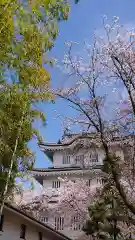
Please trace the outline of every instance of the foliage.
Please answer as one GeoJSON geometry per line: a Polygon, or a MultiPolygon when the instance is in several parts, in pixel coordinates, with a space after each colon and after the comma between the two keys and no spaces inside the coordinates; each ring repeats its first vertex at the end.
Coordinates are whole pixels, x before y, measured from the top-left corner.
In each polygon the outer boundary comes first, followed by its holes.
{"type": "Polygon", "coordinates": [[[14,185],[15,177],[20,175],[32,167],[34,162],[33,155],[28,148],[27,144],[35,135],[40,141],[41,139],[38,130],[33,127],[36,119],[41,119],[45,124],[45,117],[43,113],[38,110],[35,104],[42,101],[52,100],[52,95],[49,90],[50,86],[50,75],[47,69],[47,64],[53,64],[53,60],[48,58],[47,54],[51,49],[58,34],[58,27],[59,21],[67,20],[69,12],[69,6],[68,1],[64,0],[56,1],[58,0],[30,1],[2,0],[0,3],[0,88],[0,122],[1,126],[0,135],[1,136],[0,141],[1,168],[2,170],[0,174],[0,193],[3,195],[4,190],[8,183],[7,179],[9,178],[10,182],[8,190],[14,185]],[[23,119],[23,113],[25,116],[23,119]]]}
{"type": "MultiPolygon", "coordinates": [[[[115,184],[113,180],[109,175],[110,172],[109,167],[105,166],[103,170],[107,173],[106,178],[106,182],[103,187],[100,191],[100,193],[96,201],[92,202],[88,208],[89,212],[89,218],[86,222],[83,228],[84,232],[88,235],[92,236],[93,238],[100,239],[108,240],[119,239],[130,239],[132,233],[133,235],[134,231],[134,225],[135,223],[131,216],[131,214],[126,207],[120,195],[115,186],[115,184]],[[123,228],[124,225],[124,230],[123,228]]],[[[104,166],[107,164],[105,162],[104,166]]]]}
{"type": "Polygon", "coordinates": [[[38,0],[34,1],[19,1],[3,0],[0,5],[0,47],[1,51],[0,56],[0,68],[2,77],[8,81],[18,82],[25,86],[25,90],[30,91],[34,102],[41,99],[45,100],[49,97],[49,93],[46,90],[50,79],[50,75],[45,68],[45,64],[50,63],[52,64],[52,62],[47,56],[47,52],[53,47],[54,41],[58,33],[58,22],[61,20],[66,20],[68,16],[69,10],[69,6],[67,0],[53,1],[42,1],[38,0]]]}
{"type": "Polygon", "coordinates": [[[32,123],[35,119],[35,118],[40,116],[40,112],[36,111],[31,108],[30,102],[28,102],[28,93],[23,91],[21,92],[18,91],[18,85],[14,84],[10,86],[5,84],[0,93],[0,122],[1,126],[0,133],[0,157],[1,155],[0,162],[1,167],[0,180],[0,193],[3,193],[4,186],[5,186],[4,182],[7,177],[12,155],[14,150],[15,143],[18,136],[18,144],[15,155],[12,172],[10,179],[9,189],[11,190],[15,180],[15,177],[19,176],[26,171],[32,168],[34,161],[34,157],[30,150],[28,149],[27,145],[28,141],[32,139],[32,137],[35,133],[35,129],[33,128],[32,123]],[[19,124],[24,110],[25,115],[19,136],[18,135],[19,124]]]}

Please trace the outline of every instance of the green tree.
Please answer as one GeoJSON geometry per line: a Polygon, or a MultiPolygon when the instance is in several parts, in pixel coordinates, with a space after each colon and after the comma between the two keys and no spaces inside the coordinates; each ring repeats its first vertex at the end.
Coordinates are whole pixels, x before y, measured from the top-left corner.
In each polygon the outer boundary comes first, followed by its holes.
{"type": "MultiPolygon", "coordinates": [[[[87,235],[92,235],[93,239],[106,240],[123,240],[132,239],[131,236],[131,227],[130,229],[128,228],[132,226],[132,231],[134,231],[134,228],[135,222],[131,216],[131,214],[127,208],[116,187],[113,179],[111,176],[111,169],[107,160],[105,159],[104,161],[103,170],[106,174],[105,183],[102,189],[97,193],[98,195],[97,200],[90,204],[88,211],[89,209],[89,215],[90,217],[86,222],[83,229],[84,231],[87,235]],[[126,232],[122,231],[123,225],[125,229],[126,227],[126,232]]],[[[115,159],[118,170],[119,168],[119,164],[118,166],[119,158],[118,158],[116,159],[115,159]]]]}
{"type": "Polygon", "coordinates": [[[37,130],[33,126],[33,121],[38,118],[42,118],[42,121],[45,122],[44,116],[39,111],[32,108],[31,105],[29,93],[23,91],[19,91],[19,85],[13,84],[10,86],[5,84],[0,94],[0,126],[1,124],[0,133],[0,165],[1,169],[0,176],[0,198],[2,199],[1,210],[1,214],[2,212],[4,202],[8,196],[12,193],[12,189],[14,186],[16,176],[21,177],[25,172],[33,167],[34,161],[34,156],[30,150],[27,145],[34,135],[40,140],[40,136],[37,130]]]}
{"type": "Polygon", "coordinates": [[[5,76],[5,72],[14,75],[14,81],[18,81],[24,85],[30,92],[35,90],[35,94],[33,94],[33,100],[40,100],[46,98],[46,87],[49,85],[50,75],[45,68],[45,64],[50,63],[52,64],[52,60],[47,57],[47,52],[53,47],[55,39],[58,33],[58,22],[61,20],[66,20],[68,16],[69,10],[69,6],[67,1],[63,0],[58,1],[54,0],[46,0],[42,1],[38,0],[34,1],[20,1],[2,0],[0,4],[0,66],[1,74],[3,74],[3,79],[5,76]],[[41,88],[43,93],[38,95],[39,89],[41,93],[41,88]]]}
{"type": "Polygon", "coordinates": [[[69,12],[69,6],[68,1],[64,0],[34,0],[21,1],[13,0],[2,0],[0,3],[0,88],[0,146],[0,162],[1,166],[0,181],[1,208],[0,213],[2,213],[3,205],[7,195],[14,185],[15,178],[20,173],[30,169],[33,165],[33,156],[26,144],[32,139],[33,135],[37,136],[38,140],[40,139],[39,132],[33,126],[34,121],[39,118],[45,122],[45,118],[42,112],[41,112],[36,109],[34,104],[41,101],[52,100],[52,96],[49,90],[50,84],[50,75],[46,68],[46,64],[53,64],[53,61],[47,57],[47,54],[51,49],[58,34],[58,23],[62,20],[67,20],[69,12]]]}

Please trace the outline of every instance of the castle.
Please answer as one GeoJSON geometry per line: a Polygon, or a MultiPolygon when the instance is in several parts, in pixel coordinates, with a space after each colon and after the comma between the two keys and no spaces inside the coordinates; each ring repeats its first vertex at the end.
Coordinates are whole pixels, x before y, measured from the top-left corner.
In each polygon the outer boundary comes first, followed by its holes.
{"type": "MultiPolygon", "coordinates": [[[[93,184],[97,183],[102,185],[104,180],[103,175],[101,169],[103,162],[104,156],[104,151],[94,135],[90,135],[82,134],[65,134],[62,140],[57,143],[41,143],[40,146],[41,150],[46,154],[52,163],[53,167],[44,169],[33,169],[32,173],[35,178],[39,183],[43,185],[44,189],[52,189],[56,190],[62,188],[63,182],[58,178],[65,178],[65,177],[74,182],[78,179],[81,178],[85,179],[89,186],[93,184]],[[91,176],[95,173],[95,177],[91,176]]],[[[54,216],[50,220],[47,212],[42,214],[42,221],[49,224],[49,222],[54,221],[55,229],[62,232],[69,237],[74,238],[72,239],[77,239],[81,230],[79,226],[77,227],[73,227],[69,230],[64,225],[65,219],[61,216],[54,216]]],[[[124,158],[124,154],[123,149],[119,143],[116,139],[112,144],[111,142],[111,147],[116,154],[122,158],[124,158]]],[[[58,201],[57,194],[54,194],[54,199],[48,204],[53,204],[58,201]]]]}

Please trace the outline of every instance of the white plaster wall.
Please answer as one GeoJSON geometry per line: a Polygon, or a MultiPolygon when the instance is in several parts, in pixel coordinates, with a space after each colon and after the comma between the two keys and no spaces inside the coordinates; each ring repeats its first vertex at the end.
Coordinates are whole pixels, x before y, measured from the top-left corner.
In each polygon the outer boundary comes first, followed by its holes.
{"type": "MultiPolygon", "coordinates": [[[[76,155],[71,155],[70,156],[70,164],[63,164],[63,156],[64,152],[58,151],[54,153],[53,160],[53,166],[56,167],[70,167],[75,166],[75,158],[77,154],[78,156],[79,155],[83,154],[84,156],[84,161],[85,165],[88,165],[88,161],[90,166],[94,164],[89,161],[89,160],[89,155],[91,151],[89,148],[89,151],[88,151],[84,149],[80,149],[76,155]]],[[[98,154],[98,162],[95,164],[100,165],[103,163],[103,158],[104,160],[105,155],[103,150],[98,148],[97,150],[96,148],[96,150],[98,154]]],[[[124,159],[124,155],[122,149],[120,149],[116,148],[118,149],[113,149],[114,152],[115,150],[116,155],[121,157],[121,159],[124,159]]],[[[80,165],[79,163],[78,166],[80,165]]]]}
{"type": "MultiPolygon", "coordinates": [[[[78,179],[83,178],[84,180],[88,180],[91,179],[91,183],[94,184],[95,184],[97,176],[96,178],[95,173],[96,172],[91,173],[93,172],[89,173],[85,174],[85,172],[82,176],[82,174],[76,174],[78,175],[74,174],[66,175],[66,173],[65,171],[65,175],[53,176],[49,176],[48,178],[46,177],[47,178],[43,180],[43,186],[44,190],[48,192],[54,190],[54,192],[56,191],[57,193],[57,189],[56,188],[52,188],[52,185],[53,181],[60,181],[60,188],[62,188],[64,183],[62,183],[64,182],[59,179],[61,178],[65,178],[65,177],[70,180],[74,181],[78,179]]],[[[98,173],[97,175],[99,175],[98,173]]]]}
{"type": "Polygon", "coordinates": [[[53,166],[58,168],[59,167],[69,167],[73,165],[74,158],[71,154],[70,159],[70,164],[63,164],[63,155],[66,153],[63,151],[64,152],[58,151],[54,153],[53,158],[53,166]]]}
{"type": "Polygon", "coordinates": [[[105,156],[105,154],[103,150],[102,149],[98,149],[97,153],[98,151],[98,162],[99,164],[103,164],[103,160],[105,156]]]}
{"type": "MultiPolygon", "coordinates": [[[[74,155],[75,154],[71,155],[70,156],[70,164],[63,164],[63,156],[64,152],[58,151],[54,153],[53,158],[53,167],[56,168],[63,167],[61,168],[66,167],[70,167],[75,166],[75,158],[77,154],[78,155],[84,154],[82,155],[86,156],[84,157],[85,161],[85,165],[89,164],[88,163],[90,151],[91,150],[87,151],[84,149],[80,149],[76,155],[74,155]]],[[[104,153],[103,150],[99,149],[97,149],[98,156],[98,160],[97,164],[99,165],[102,164],[102,161],[104,157],[104,153]]],[[[93,165],[91,164],[93,163],[89,162],[90,165],[93,165]]],[[[76,165],[78,166],[81,164],[76,165]]]]}
{"type": "MultiPolygon", "coordinates": [[[[20,240],[20,228],[21,224],[25,224],[27,226],[26,233],[26,240],[38,240],[38,232],[43,232],[43,229],[41,229],[37,227],[33,224],[19,216],[10,212],[11,211],[4,210],[4,217],[3,232],[0,232],[0,240],[9,240],[7,239],[16,240],[20,240]]],[[[50,237],[49,239],[45,237],[45,231],[43,234],[43,240],[50,240],[50,237]]]]}
{"type": "Polygon", "coordinates": [[[53,166],[56,167],[60,167],[64,164],[62,164],[63,158],[63,156],[61,152],[58,151],[54,153],[53,158],[53,166]]]}
{"type": "MultiPolygon", "coordinates": [[[[49,177],[43,180],[43,187],[46,192],[47,189],[47,192],[49,188],[50,189],[56,190],[56,188],[52,188],[53,182],[54,181],[60,181],[60,186],[61,188],[63,184],[62,180],[61,182],[59,178],[60,177],[62,176],[49,176],[49,177]]],[[[64,179],[64,176],[63,177],[64,179]]]]}
{"type": "MultiPolygon", "coordinates": [[[[95,184],[97,181],[97,176],[102,175],[103,175],[101,171],[99,170],[95,170],[93,173],[91,169],[89,172],[85,173],[85,169],[83,175],[80,173],[81,174],[76,174],[71,172],[69,176],[69,174],[66,175],[66,171],[63,172],[64,174],[57,176],[54,175],[50,176],[45,176],[43,182],[43,186],[44,190],[48,192],[52,192],[52,189],[54,193],[56,192],[57,194],[57,190],[56,188],[52,188],[52,185],[53,181],[60,181],[60,188],[62,188],[64,183],[59,179],[61,178],[65,178],[65,177],[70,180],[74,181],[81,178],[82,179],[87,180],[91,179],[91,184],[95,184]]],[[[59,191],[59,188],[58,189],[59,191]]]]}
{"type": "Polygon", "coordinates": [[[52,178],[54,177],[47,179],[43,180],[43,186],[46,191],[48,188],[52,188],[52,181],[57,178],[52,178]]]}

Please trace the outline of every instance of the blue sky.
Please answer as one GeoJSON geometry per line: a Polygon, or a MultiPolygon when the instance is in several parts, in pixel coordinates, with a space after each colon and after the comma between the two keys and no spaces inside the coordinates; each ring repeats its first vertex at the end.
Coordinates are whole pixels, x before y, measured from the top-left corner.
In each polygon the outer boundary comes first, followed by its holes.
{"type": "MultiPolygon", "coordinates": [[[[79,47],[80,47],[79,51],[81,51],[81,45],[83,50],[83,43],[85,39],[90,43],[92,39],[93,33],[96,30],[102,29],[102,19],[103,15],[107,15],[110,22],[113,16],[119,16],[120,23],[129,25],[135,27],[135,0],[80,0],[80,2],[77,6],[72,4],[69,18],[67,22],[60,23],[60,30],[59,35],[55,43],[55,47],[52,50],[50,55],[57,59],[61,62],[66,51],[66,47],[64,43],[68,41],[78,42],[80,43],[79,47]]],[[[46,142],[56,142],[63,135],[61,125],[59,120],[54,119],[54,110],[63,114],[71,114],[71,110],[66,103],[58,99],[55,104],[47,103],[40,106],[40,107],[44,112],[46,116],[47,120],[47,126],[43,127],[37,123],[37,125],[46,142]]],[[[36,160],[35,167],[46,167],[50,166],[50,163],[46,156],[40,151],[35,142],[30,143],[32,149],[36,154],[36,160]]],[[[61,80],[65,77],[61,71],[56,67],[51,69],[52,83],[53,86],[58,86],[61,80]]]]}

